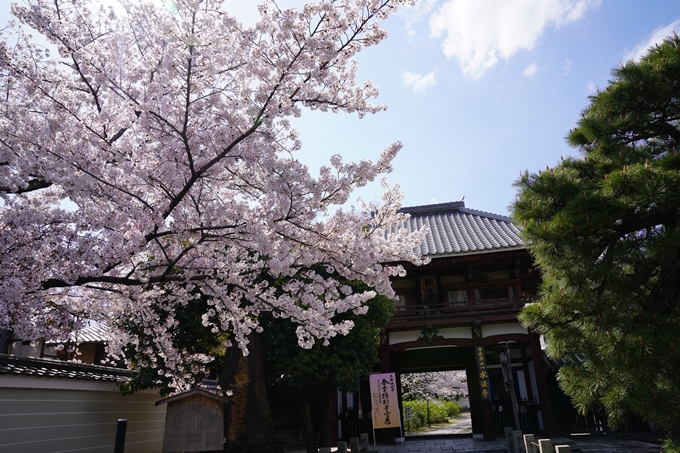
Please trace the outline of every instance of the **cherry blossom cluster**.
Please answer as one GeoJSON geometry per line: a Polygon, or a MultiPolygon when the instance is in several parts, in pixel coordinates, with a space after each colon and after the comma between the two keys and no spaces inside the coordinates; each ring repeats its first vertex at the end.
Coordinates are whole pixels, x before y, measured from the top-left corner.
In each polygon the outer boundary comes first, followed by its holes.
{"type": "MultiPolygon", "coordinates": [[[[144,326],[146,334],[153,336],[167,366],[191,372],[185,353],[173,349],[167,326],[174,324],[173,307],[187,303],[198,291],[212,301],[203,323],[217,332],[224,332],[247,353],[248,334],[259,329],[258,314],[267,311],[297,323],[301,347],[348,332],[352,325],[331,323],[333,313],[363,310],[362,303],[377,293],[393,296],[388,279],[404,271],[396,262],[421,262],[416,250],[424,233],[410,233],[400,226],[406,217],[398,212],[402,199],[398,186],[386,185],[382,204],[364,204],[356,213],[340,209],[354,190],[389,172],[400,144],[389,145],[376,160],[348,163],[334,155],[316,178],[294,157],[301,144],[288,119],[300,116],[303,108],[364,114],[382,111],[386,106],[370,103],[378,92],[370,81],[357,83],[354,55],[364,47],[375,45],[387,36],[378,23],[406,0],[322,0],[297,9],[282,9],[272,0],[259,6],[261,18],[253,27],[244,27],[215,0],[178,0],[172,3],[121,1],[124,12],[94,6],[91,0],[29,0],[27,6],[11,6],[19,25],[3,33],[0,48],[0,328],[11,328],[19,338],[63,337],[78,326],[76,320],[107,322],[128,318],[144,326]],[[340,281],[361,279],[375,290],[355,294],[340,281]],[[31,42],[27,27],[44,36],[58,56],[31,42]]],[[[114,347],[136,339],[122,331],[111,340],[114,347]]],[[[194,357],[191,363],[205,363],[210,357],[194,357]]]]}

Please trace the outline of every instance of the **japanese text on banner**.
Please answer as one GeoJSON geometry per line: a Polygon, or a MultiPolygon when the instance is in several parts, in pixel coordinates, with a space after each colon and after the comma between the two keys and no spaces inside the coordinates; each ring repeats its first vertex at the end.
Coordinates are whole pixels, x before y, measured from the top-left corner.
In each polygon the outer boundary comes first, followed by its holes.
{"type": "Polygon", "coordinates": [[[370,376],[370,388],[372,399],[372,411],[373,425],[375,429],[397,427],[401,427],[401,420],[399,412],[396,379],[395,373],[388,373],[384,374],[375,374],[370,376]]]}

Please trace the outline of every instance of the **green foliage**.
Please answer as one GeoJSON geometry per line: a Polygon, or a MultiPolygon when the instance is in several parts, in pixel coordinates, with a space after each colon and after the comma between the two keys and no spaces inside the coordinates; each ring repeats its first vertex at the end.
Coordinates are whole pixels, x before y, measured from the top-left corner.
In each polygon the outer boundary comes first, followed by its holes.
{"type": "Polygon", "coordinates": [[[568,143],[580,150],[582,158],[566,158],[555,167],[533,174],[525,173],[516,184],[520,191],[514,205],[514,216],[542,272],[541,302],[526,308],[520,317],[523,324],[546,336],[549,356],[558,358],[580,353],[586,358],[584,366],[563,366],[559,377],[561,386],[580,410],[604,409],[613,426],[624,424],[627,414],[632,413],[663,426],[671,439],[675,439],[680,422],[680,350],[676,344],[680,338],[680,108],[680,40],[676,35],[654,48],[639,62],[630,61],[615,70],[608,87],[590,98],[591,103],[567,138],[568,143]]]}
{"type": "MultiPolygon", "coordinates": [[[[202,323],[202,316],[209,308],[208,298],[197,293],[195,298],[183,305],[179,304],[175,307],[172,315],[176,322],[169,328],[174,346],[188,354],[206,354],[217,358],[207,365],[205,372],[196,372],[190,368],[186,371],[192,373],[197,383],[206,377],[216,377],[222,369],[226,343],[228,339],[226,334],[213,334],[209,327],[205,327],[202,323]]],[[[152,337],[145,333],[144,327],[130,319],[119,319],[119,326],[136,336],[138,340],[136,344],[128,344],[126,354],[131,362],[131,380],[119,382],[118,386],[124,395],[150,388],[160,388],[160,395],[169,395],[174,389],[170,385],[172,381],[172,374],[182,371],[177,369],[169,370],[166,365],[163,354],[156,343],[152,341],[152,337]]],[[[150,308],[160,314],[161,321],[165,322],[170,313],[166,311],[162,303],[158,303],[150,308]]]]}
{"type": "MultiPolygon", "coordinates": [[[[297,392],[296,403],[307,441],[307,451],[317,451],[318,446],[330,446],[331,424],[331,405],[330,396],[334,388],[339,388],[344,391],[357,391],[358,377],[370,373],[378,360],[378,347],[380,343],[382,329],[392,316],[394,305],[392,300],[382,295],[367,301],[364,305],[369,310],[364,314],[357,314],[352,311],[337,314],[331,319],[335,323],[350,321],[355,325],[347,335],[338,335],[330,339],[327,345],[317,341],[311,349],[303,349],[299,346],[296,334],[297,324],[289,319],[270,317],[261,320],[267,343],[267,360],[272,376],[277,376],[281,383],[297,392]]],[[[345,282],[355,292],[362,292],[370,289],[362,282],[345,282]]]]}
{"type": "Polygon", "coordinates": [[[461,411],[461,407],[459,405],[456,401],[444,401],[443,404],[446,409],[448,412],[448,417],[450,418],[454,418],[460,415],[461,411]]]}
{"type": "MultiPolygon", "coordinates": [[[[267,322],[265,329],[268,344],[267,357],[273,375],[280,376],[281,380],[292,387],[300,389],[321,383],[339,388],[345,391],[356,391],[357,377],[370,373],[377,362],[381,330],[392,316],[394,305],[392,300],[383,296],[378,296],[366,302],[367,313],[359,315],[351,311],[338,314],[332,320],[337,323],[348,319],[355,324],[347,336],[339,335],[331,339],[327,346],[317,341],[311,349],[303,349],[299,346],[295,332],[297,325],[288,319],[272,318],[267,322]]],[[[362,282],[353,282],[348,285],[356,292],[368,289],[362,282]]]]}
{"type": "Polygon", "coordinates": [[[411,407],[411,421],[405,421],[405,431],[410,432],[419,430],[421,428],[430,424],[443,423],[459,415],[461,410],[457,403],[452,401],[446,402],[438,400],[426,401],[428,400],[412,400],[408,401],[403,401],[403,407],[411,407]]]}
{"type": "MultiPolygon", "coordinates": [[[[354,326],[347,336],[339,335],[331,339],[328,345],[318,342],[310,349],[304,349],[299,346],[296,331],[298,324],[291,320],[272,316],[270,312],[261,314],[260,325],[264,327],[267,344],[267,360],[272,376],[277,376],[284,383],[295,389],[303,389],[318,385],[337,387],[347,391],[356,391],[357,377],[371,372],[378,361],[378,349],[381,331],[392,315],[394,307],[392,299],[382,296],[378,296],[366,302],[367,314],[357,314],[352,311],[337,314],[332,320],[337,323],[348,320],[353,322],[354,326]]],[[[202,314],[210,310],[209,299],[197,293],[196,298],[183,305],[177,305],[171,315],[161,300],[151,308],[159,314],[162,323],[172,315],[175,321],[170,328],[173,346],[190,354],[208,354],[218,358],[208,365],[207,373],[196,374],[197,383],[207,374],[214,377],[221,373],[226,343],[228,339],[226,335],[217,335],[202,324],[202,314]]],[[[121,319],[119,326],[138,337],[138,343],[128,345],[127,356],[131,359],[133,371],[131,380],[119,384],[125,394],[159,386],[162,394],[171,393],[171,376],[179,370],[168,369],[161,352],[143,328],[131,319],[121,319]]],[[[368,287],[361,282],[347,282],[354,292],[367,291],[368,287]]],[[[283,286],[283,281],[269,281],[272,286],[283,286]]]]}

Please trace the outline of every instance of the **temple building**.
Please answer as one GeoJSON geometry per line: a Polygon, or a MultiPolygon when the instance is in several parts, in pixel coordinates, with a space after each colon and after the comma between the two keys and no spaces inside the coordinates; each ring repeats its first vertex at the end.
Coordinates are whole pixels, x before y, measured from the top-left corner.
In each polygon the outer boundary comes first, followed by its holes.
{"type": "MultiPolygon", "coordinates": [[[[502,436],[505,425],[551,437],[554,427],[544,360],[539,336],[523,328],[516,318],[524,305],[535,300],[540,276],[527,249],[520,238],[518,228],[506,217],[466,208],[463,201],[405,208],[401,210],[412,215],[407,225],[412,231],[427,225],[429,232],[421,247],[422,255],[431,259],[429,264],[421,266],[404,264],[408,275],[392,280],[393,287],[398,295],[394,315],[386,327],[380,350],[380,372],[397,374],[434,371],[465,370],[467,375],[473,436],[488,439],[502,436]],[[513,397],[517,403],[517,418],[513,411],[513,397]]],[[[388,443],[400,434],[394,429],[382,433],[388,443]]]]}

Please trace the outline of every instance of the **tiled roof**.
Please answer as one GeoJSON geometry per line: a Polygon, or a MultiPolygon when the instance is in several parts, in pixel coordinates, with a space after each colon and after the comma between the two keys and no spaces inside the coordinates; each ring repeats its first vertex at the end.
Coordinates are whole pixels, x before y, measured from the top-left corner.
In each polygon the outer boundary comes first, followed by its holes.
{"type": "Polygon", "coordinates": [[[116,382],[129,376],[126,370],[109,367],[73,363],[56,360],[21,357],[16,357],[4,354],[0,354],[0,376],[5,375],[19,375],[54,378],[63,378],[85,380],[108,381],[116,382]]]}
{"type": "Polygon", "coordinates": [[[430,230],[421,246],[421,252],[423,256],[447,255],[502,251],[506,249],[523,248],[523,243],[519,236],[519,230],[508,217],[466,208],[463,201],[402,208],[400,211],[411,215],[407,225],[412,232],[426,225],[430,230]]]}
{"type": "MultiPolygon", "coordinates": [[[[105,324],[97,323],[96,324],[92,324],[69,334],[68,341],[76,343],[107,343],[110,339],[112,334],[110,332],[109,328],[105,324]]],[[[65,342],[65,340],[48,339],[45,344],[61,344],[65,342]]]]}
{"type": "Polygon", "coordinates": [[[70,340],[74,342],[85,343],[107,342],[111,337],[111,333],[109,332],[109,328],[102,324],[93,324],[70,334],[70,340]]]}
{"type": "Polygon", "coordinates": [[[585,360],[585,354],[573,354],[569,356],[564,357],[560,359],[553,359],[547,356],[544,350],[543,352],[544,366],[548,369],[558,369],[564,366],[578,366],[583,364],[585,360]]]}

